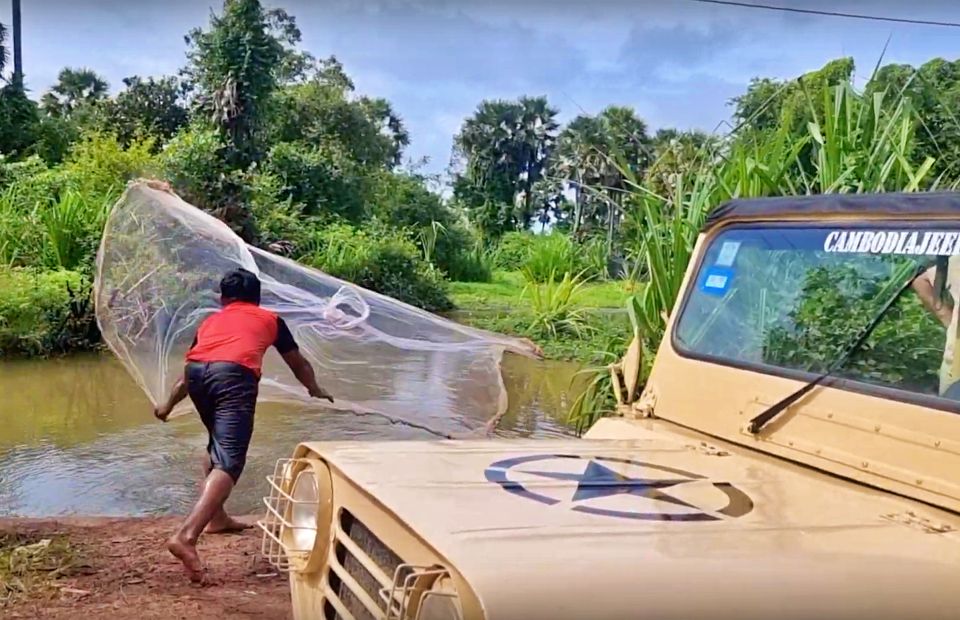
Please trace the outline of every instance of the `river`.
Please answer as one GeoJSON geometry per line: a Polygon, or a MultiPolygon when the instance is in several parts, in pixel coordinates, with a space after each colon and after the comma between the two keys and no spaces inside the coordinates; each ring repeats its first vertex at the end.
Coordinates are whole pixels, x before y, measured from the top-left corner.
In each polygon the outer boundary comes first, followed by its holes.
{"type": "MultiPolygon", "coordinates": [[[[89,354],[51,360],[0,361],[0,516],[125,515],[154,515],[186,512],[195,499],[206,434],[196,416],[180,416],[163,425],[153,418],[149,402],[119,363],[109,355],[89,354]]],[[[256,426],[245,472],[227,506],[238,513],[258,512],[265,489],[265,479],[277,458],[288,456],[298,442],[306,440],[346,440],[437,439],[428,433],[375,417],[267,404],[258,408],[256,426]]],[[[510,400],[509,409],[500,426],[512,436],[546,437],[570,434],[561,421],[571,402],[571,382],[578,367],[568,363],[535,361],[507,354],[502,368],[510,400]]]]}

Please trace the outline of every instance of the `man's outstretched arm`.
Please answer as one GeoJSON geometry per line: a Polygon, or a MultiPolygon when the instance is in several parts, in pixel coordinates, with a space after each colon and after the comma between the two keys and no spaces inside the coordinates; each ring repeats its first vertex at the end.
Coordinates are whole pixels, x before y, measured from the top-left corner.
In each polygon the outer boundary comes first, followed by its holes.
{"type": "Polygon", "coordinates": [[[187,385],[182,375],[174,384],[168,397],[165,403],[160,406],[154,408],[154,415],[160,420],[165,422],[175,406],[185,398],[188,394],[187,385]]]}
{"type": "Polygon", "coordinates": [[[305,357],[300,353],[299,348],[285,322],[278,316],[278,332],[274,345],[277,350],[298,381],[306,388],[311,397],[325,399],[334,402],[333,397],[318,385],[313,367],[305,357]]]}
{"type": "Polygon", "coordinates": [[[318,385],[313,367],[305,357],[300,353],[299,349],[294,349],[282,354],[282,357],[287,365],[291,370],[298,381],[306,388],[311,397],[330,400],[331,404],[334,401],[333,397],[318,385]]]}

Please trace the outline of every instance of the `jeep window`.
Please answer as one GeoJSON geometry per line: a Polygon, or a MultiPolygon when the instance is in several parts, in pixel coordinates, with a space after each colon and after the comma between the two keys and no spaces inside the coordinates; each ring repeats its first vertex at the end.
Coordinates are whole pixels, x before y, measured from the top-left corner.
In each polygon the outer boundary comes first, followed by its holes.
{"type": "Polygon", "coordinates": [[[958,313],[954,295],[960,295],[960,227],[886,223],[879,225],[850,225],[809,227],[744,225],[727,229],[711,240],[690,288],[675,330],[675,345],[682,353],[716,362],[799,375],[823,373],[879,311],[883,304],[916,269],[930,267],[919,277],[926,286],[915,286],[899,297],[863,345],[834,376],[841,379],[904,390],[912,393],[960,400],[960,360],[954,366],[953,353],[958,313]]]}

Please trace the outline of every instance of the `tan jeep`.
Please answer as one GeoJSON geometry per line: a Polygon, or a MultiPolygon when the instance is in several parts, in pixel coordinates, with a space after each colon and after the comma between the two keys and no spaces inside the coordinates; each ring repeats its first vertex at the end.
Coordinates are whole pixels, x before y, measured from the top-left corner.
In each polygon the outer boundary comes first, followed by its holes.
{"type": "Polygon", "coordinates": [[[263,526],[265,554],[289,575],[295,618],[514,619],[584,619],[960,618],[960,383],[960,360],[954,361],[960,279],[960,196],[953,194],[888,194],[733,201],[717,209],[703,229],[643,394],[634,394],[636,363],[628,364],[620,416],[600,420],[581,439],[347,443],[305,442],[277,466],[263,526]]]}

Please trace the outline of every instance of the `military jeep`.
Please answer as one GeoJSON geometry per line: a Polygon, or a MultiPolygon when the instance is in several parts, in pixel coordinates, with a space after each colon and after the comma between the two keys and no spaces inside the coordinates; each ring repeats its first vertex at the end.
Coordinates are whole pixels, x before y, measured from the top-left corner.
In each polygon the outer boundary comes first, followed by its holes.
{"type": "Polygon", "coordinates": [[[263,522],[264,552],[277,567],[289,572],[294,618],[501,619],[662,618],[960,618],[960,394],[960,360],[953,359],[960,291],[960,194],[931,194],[835,195],[733,201],[716,209],[700,232],[685,279],[642,393],[636,393],[636,360],[626,360],[618,375],[619,415],[599,420],[581,439],[393,442],[304,442],[277,465],[263,522]]]}

